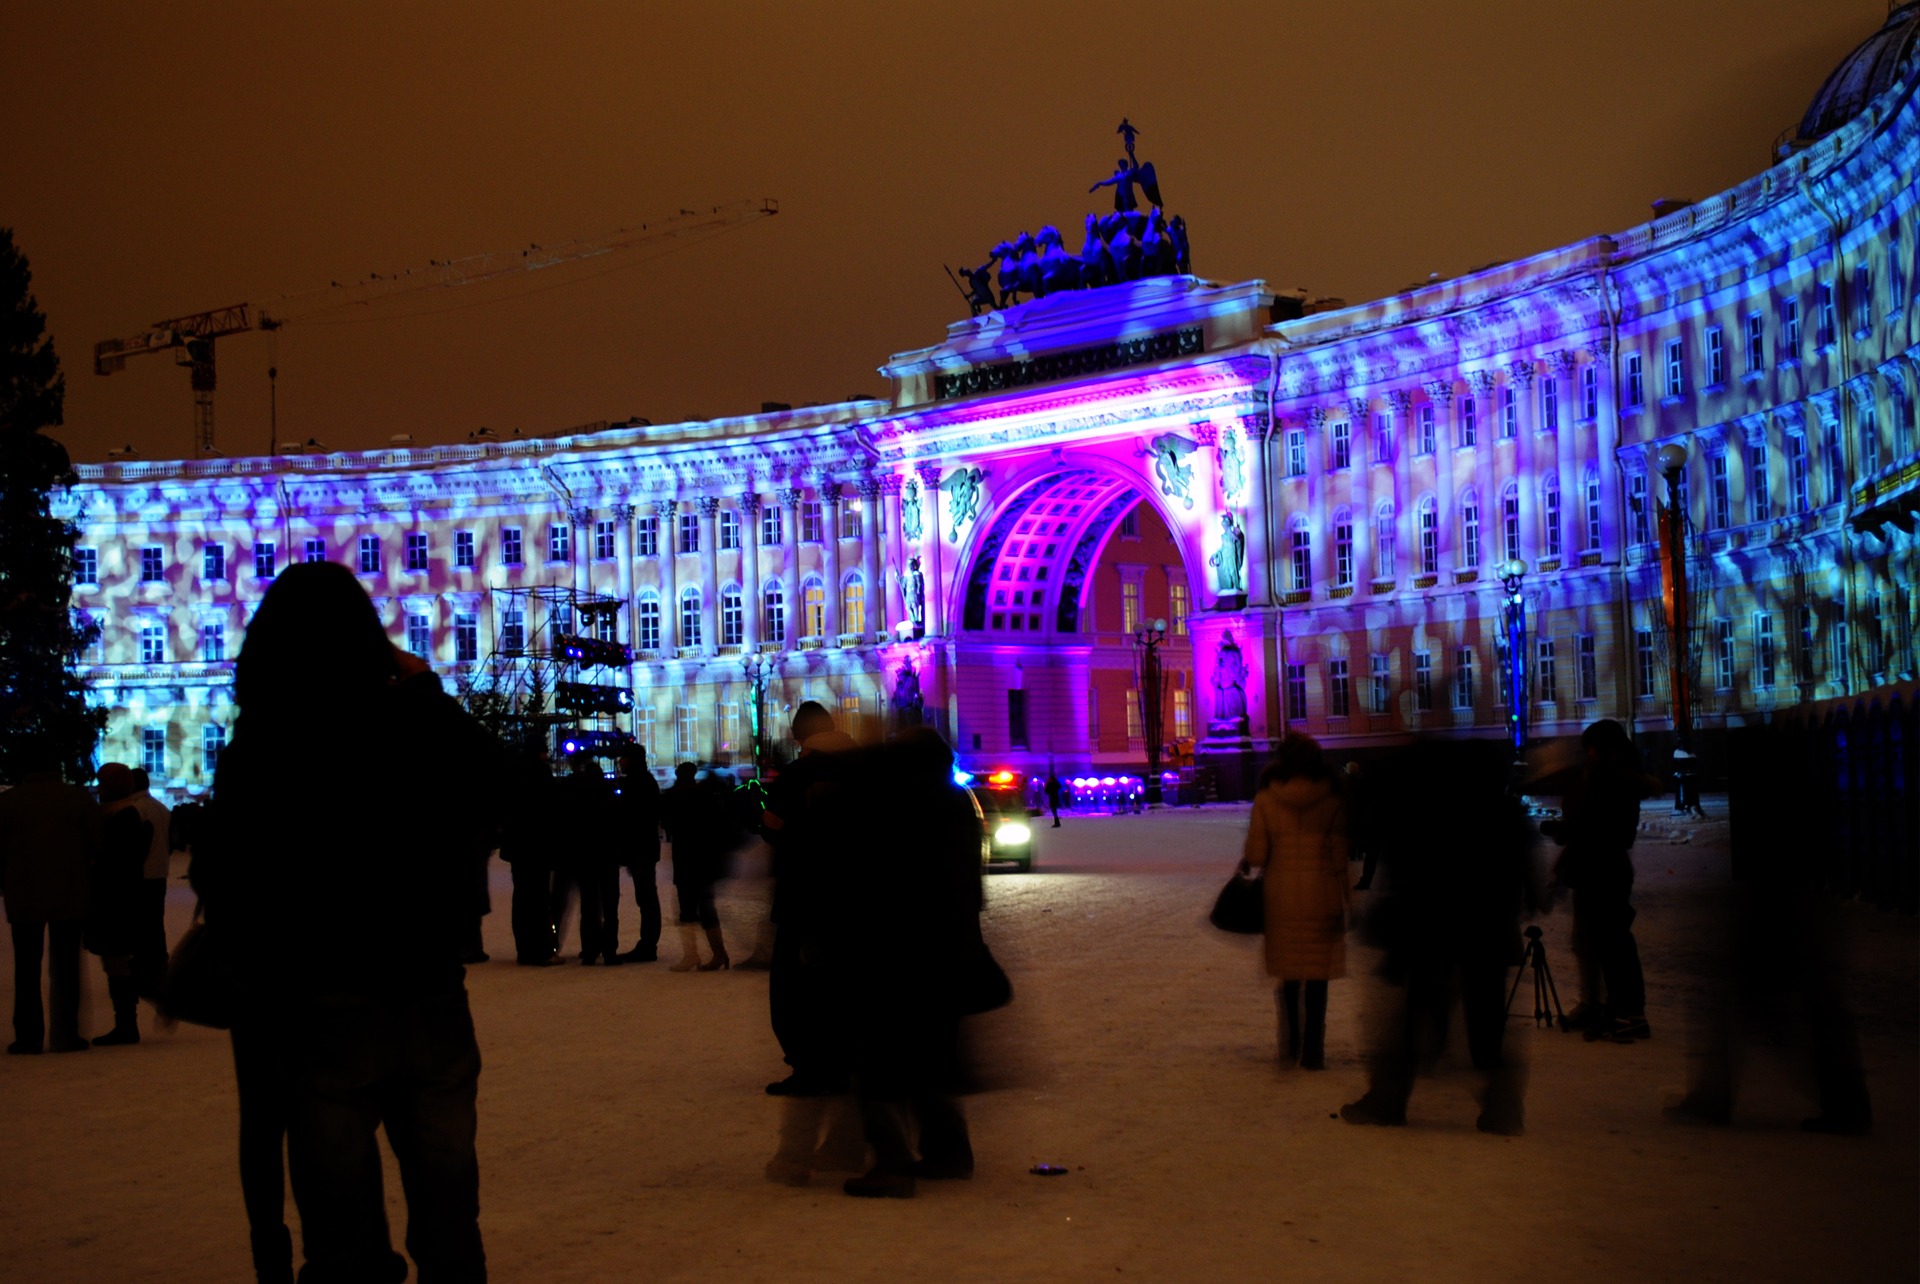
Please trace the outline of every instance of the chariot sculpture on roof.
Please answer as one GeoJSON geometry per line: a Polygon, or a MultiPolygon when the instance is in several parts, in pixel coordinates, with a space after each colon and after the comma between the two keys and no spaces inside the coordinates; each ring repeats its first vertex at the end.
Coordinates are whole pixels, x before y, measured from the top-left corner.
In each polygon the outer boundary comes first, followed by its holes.
{"type": "Polygon", "coordinates": [[[1137,159],[1136,141],[1141,131],[1124,117],[1115,132],[1121,135],[1126,155],[1117,161],[1114,174],[1091,185],[1089,194],[1107,186],[1114,188],[1114,211],[1104,216],[1088,213],[1082,245],[1077,253],[1067,251],[1059,228],[1047,224],[1036,233],[1026,232],[997,244],[985,264],[948,273],[965,298],[973,315],[1067,290],[1094,288],[1155,276],[1190,274],[1192,269],[1187,227],[1182,216],[1167,217],[1154,164],[1137,159]],[[1144,196],[1150,209],[1142,213],[1139,196],[1144,196]]]}

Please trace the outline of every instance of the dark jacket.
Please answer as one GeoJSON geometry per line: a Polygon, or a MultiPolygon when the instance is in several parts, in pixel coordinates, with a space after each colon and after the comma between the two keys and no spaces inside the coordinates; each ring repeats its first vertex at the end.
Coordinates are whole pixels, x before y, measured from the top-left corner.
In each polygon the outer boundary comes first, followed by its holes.
{"type": "Polygon", "coordinates": [[[8,922],[80,922],[87,916],[89,869],[98,852],[102,821],[101,810],[86,789],[63,782],[55,772],[30,774],[22,783],[0,795],[0,894],[4,894],[8,922]]]}
{"type": "Polygon", "coordinates": [[[99,856],[93,867],[85,941],[88,951],[104,957],[133,955],[139,930],[145,880],[143,867],[152,844],[153,827],[128,801],[105,807],[99,856]]]}
{"type": "Polygon", "coordinates": [[[265,727],[243,711],[233,741],[223,753],[192,873],[210,927],[219,931],[245,989],[244,1001],[412,998],[461,990],[460,960],[473,924],[467,889],[474,860],[490,840],[500,789],[501,747],[426,673],[371,696],[363,707],[335,710],[297,726],[265,727]]]}

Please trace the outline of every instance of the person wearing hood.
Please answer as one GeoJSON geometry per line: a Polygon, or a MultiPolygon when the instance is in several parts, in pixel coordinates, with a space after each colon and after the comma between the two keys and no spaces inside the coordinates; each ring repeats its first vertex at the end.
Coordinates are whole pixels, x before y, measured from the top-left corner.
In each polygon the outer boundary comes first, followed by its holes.
{"type": "Polygon", "coordinates": [[[1317,741],[1292,732],[1283,739],[1274,760],[1261,775],[1243,853],[1246,866],[1263,871],[1266,971],[1280,983],[1277,993],[1283,1036],[1281,1064],[1298,1063],[1303,1069],[1323,1070],[1328,981],[1345,975],[1345,933],[1349,905],[1347,811],[1317,741]],[[1305,1001],[1304,1029],[1300,1014],[1303,990],[1305,1001]]]}

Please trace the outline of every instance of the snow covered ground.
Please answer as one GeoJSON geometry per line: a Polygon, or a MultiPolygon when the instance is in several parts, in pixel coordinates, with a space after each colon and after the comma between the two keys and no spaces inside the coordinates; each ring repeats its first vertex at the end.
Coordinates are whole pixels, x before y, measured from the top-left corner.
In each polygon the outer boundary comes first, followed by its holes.
{"type": "MultiPolygon", "coordinates": [[[[1650,824],[1636,856],[1653,1040],[1622,1047],[1513,1021],[1511,1039],[1532,1061],[1527,1136],[1501,1139],[1474,1131],[1473,1076],[1455,1062],[1417,1088],[1407,1129],[1352,1128],[1331,1115],[1360,1092],[1365,956],[1332,993],[1328,1072],[1275,1069],[1273,1008],[1254,942],[1213,932],[1203,915],[1237,856],[1246,811],[1227,806],[1133,817],[1070,818],[1062,830],[1041,829],[1040,873],[991,878],[987,935],[1016,983],[1015,1005],[977,1021],[993,1083],[968,1101],[980,1171],[970,1183],[925,1183],[913,1202],[849,1200],[831,1172],[798,1189],[764,1179],[784,1107],[761,1087],[784,1072],[766,1021],[766,973],[670,974],[660,965],[614,969],[475,967],[469,978],[485,1061],[480,1101],[483,1232],[496,1281],[1089,1280],[1093,1279],[1913,1279],[1920,1189],[1920,934],[1913,919],[1841,906],[1851,937],[1851,977],[1878,1119],[1870,1138],[1803,1135],[1803,1064],[1788,1011],[1779,1020],[1780,1047],[1753,1056],[1733,1128],[1706,1130],[1664,1122],[1661,1095],[1683,1082],[1683,1007],[1704,962],[1693,916],[1721,899],[1727,861],[1725,821],[1650,824]],[[1064,1177],[1030,1175],[1041,1163],[1067,1167],[1064,1177]]],[[[0,1281],[239,1281],[248,1278],[245,1229],[233,1159],[235,1105],[225,1036],[193,1027],[155,1033],[138,1047],[0,1061],[0,1281]]],[[[768,890],[748,864],[720,901],[736,960],[748,954],[768,890]]],[[[1575,988],[1564,915],[1543,921],[1563,996],[1575,988]]],[[[509,959],[505,869],[497,865],[488,949],[509,959]]],[[[90,957],[91,1033],[107,1025],[104,986],[90,957]]],[[[176,936],[192,907],[179,882],[169,901],[176,936]]],[[[0,951],[0,997],[11,994],[10,951],[0,951]]],[[[389,1171],[396,1242],[405,1215],[389,1171]]]]}

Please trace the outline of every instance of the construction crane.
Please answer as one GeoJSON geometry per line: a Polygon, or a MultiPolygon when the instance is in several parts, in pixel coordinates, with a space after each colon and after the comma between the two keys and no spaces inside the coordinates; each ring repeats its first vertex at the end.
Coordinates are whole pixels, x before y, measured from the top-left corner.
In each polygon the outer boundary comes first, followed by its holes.
{"type": "Polygon", "coordinates": [[[779,212],[775,199],[735,201],[698,211],[683,209],[673,217],[550,246],[535,244],[525,249],[431,262],[428,267],[391,275],[371,274],[363,280],[285,296],[268,309],[244,303],[157,322],[130,338],[103,341],[95,344],[95,374],[106,375],[120,371],[130,357],[161,351],[174,351],[177,364],[188,367],[194,399],[195,452],[199,458],[217,456],[214,425],[215,345],[219,338],[256,330],[273,332],[289,322],[315,319],[417,293],[479,285],[650,245],[720,233],[779,212]]]}

